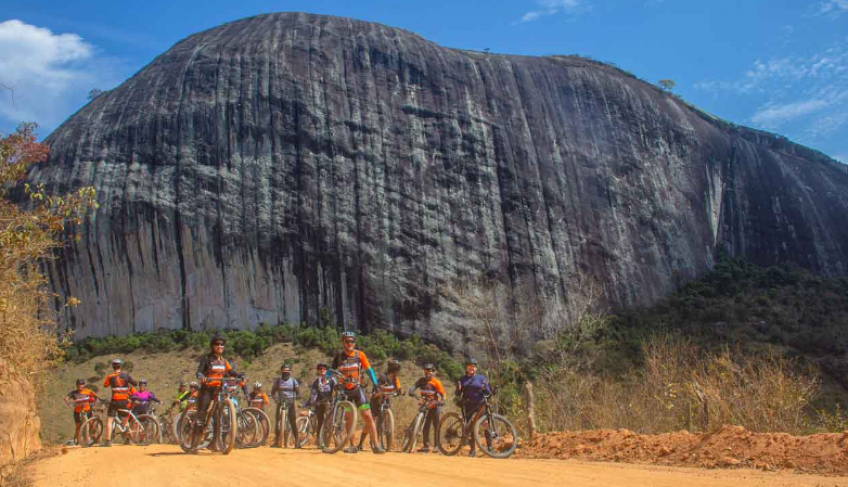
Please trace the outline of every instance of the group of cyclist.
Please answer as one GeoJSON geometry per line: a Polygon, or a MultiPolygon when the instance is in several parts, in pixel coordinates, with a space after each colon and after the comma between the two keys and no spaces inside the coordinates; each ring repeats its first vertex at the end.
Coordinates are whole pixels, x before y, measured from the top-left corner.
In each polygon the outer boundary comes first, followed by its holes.
{"type": "MultiPolygon", "coordinates": [[[[337,389],[358,408],[365,423],[358,446],[354,445],[353,435],[345,453],[355,453],[363,449],[365,440],[370,437],[372,451],[377,454],[385,453],[384,446],[380,444],[375,420],[379,420],[382,402],[392,395],[404,395],[399,379],[400,363],[393,359],[388,360],[386,372],[378,377],[365,353],[356,348],[356,335],[352,332],[343,332],[342,337],[343,349],[332,358],[332,369],[338,372],[338,381],[326,363],[317,364],[315,378],[310,385],[308,398],[299,407],[311,409],[314,413],[318,432],[327,416],[329,401],[337,389]],[[374,387],[370,397],[366,395],[363,379],[364,375],[368,377],[374,387]]],[[[172,404],[182,410],[195,410],[189,453],[197,453],[204,431],[208,406],[219,393],[226,377],[236,378],[250,406],[264,410],[270,403],[261,383],[255,383],[249,392],[243,375],[224,357],[225,339],[216,335],[210,342],[210,352],[201,358],[196,372],[197,382],[182,384],[172,404]]],[[[113,373],[107,376],[103,385],[111,389],[105,436],[100,446],[111,446],[112,424],[119,410],[130,410],[142,414],[146,412],[151,402],[161,403],[147,388],[147,380],[136,381],[129,373],[122,371],[123,363],[119,358],[112,362],[113,373]]],[[[427,363],[423,368],[424,375],[407,391],[410,397],[419,392],[421,404],[427,408],[423,433],[424,439],[421,452],[431,452],[430,431],[433,431],[433,446],[438,447],[439,418],[448,396],[443,385],[435,375],[435,365],[427,363]]],[[[466,417],[473,417],[480,409],[486,395],[493,393],[486,376],[477,373],[477,361],[470,357],[465,364],[466,374],[457,383],[455,393],[466,417]]],[[[297,405],[301,384],[292,375],[291,365],[285,362],[271,388],[270,395],[284,404],[293,435],[295,448],[300,447],[296,422],[298,416],[297,405]]],[[[79,379],[76,390],[69,393],[65,401],[73,404],[77,438],[82,423],[90,413],[91,404],[100,398],[79,379]]],[[[279,416],[275,420],[275,440],[271,446],[280,445],[279,416]]],[[[470,456],[475,454],[472,442],[470,456]]],[[[278,407],[277,416],[283,411],[278,407]]]]}

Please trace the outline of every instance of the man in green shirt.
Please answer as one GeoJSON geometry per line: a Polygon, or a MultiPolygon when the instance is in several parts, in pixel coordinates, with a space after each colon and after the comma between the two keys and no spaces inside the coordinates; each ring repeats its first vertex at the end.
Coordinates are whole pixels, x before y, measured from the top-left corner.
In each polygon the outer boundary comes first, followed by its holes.
{"type": "Polygon", "coordinates": [[[172,404],[174,406],[178,405],[181,412],[185,410],[187,406],[190,393],[187,387],[187,383],[181,382],[179,388],[178,393],[175,398],[172,404]]]}

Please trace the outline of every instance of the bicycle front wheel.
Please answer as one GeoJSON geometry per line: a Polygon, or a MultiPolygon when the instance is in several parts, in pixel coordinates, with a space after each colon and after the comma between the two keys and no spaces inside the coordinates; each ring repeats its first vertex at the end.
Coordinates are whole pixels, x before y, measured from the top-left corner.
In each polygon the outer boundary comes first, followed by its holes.
{"type": "Polygon", "coordinates": [[[160,441],[160,424],[154,416],[148,415],[140,415],[138,418],[140,429],[137,433],[136,437],[138,445],[146,446],[160,441]]]}
{"type": "Polygon", "coordinates": [[[332,415],[323,422],[322,426],[322,430],[319,435],[321,450],[326,453],[335,453],[342,449],[352,436],[354,432],[357,421],[357,408],[351,401],[341,401],[335,405],[332,411],[332,415]]]}
{"type": "Polygon", "coordinates": [[[237,412],[235,406],[229,398],[225,398],[219,401],[218,407],[216,408],[218,425],[216,429],[218,433],[217,442],[220,452],[226,455],[230,453],[235,447],[235,441],[238,434],[237,412]]]}
{"type": "Polygon", "coordinates": [[[424,417],[424,413],[418,412],[412,422],[407,428],[405,432],[402,444],[403,446],[403,451],[409,453],[413,453],[423,426],[424,417]]]}
{"type": "Polygon", "coordinates": [[[98,417],[91,417],[82,424],[80,430],[80,445],[83,447],[89,447],[98,442],[99,442],[103,433],[104,429],[103,421],[98,417]]]}
{"type": "Polygon", "coordinates": [[[441,416],[440,425],[438,432],[439,438],[439,449],[444,455],[451,456],[455,455],[460,451],[464,444],[464,423],[462,417],[457,413],[451,412],[441,416]]]}
{"type": "Polygon", "coordinates": [[[509,420],[502,416],[497,414],[483,414],[474,425],[474,439],[478,447],[487,455],[491,457],[500,459],[507,458],[513,454],[517,445],[518,435],[516,429],[509,420]]]}
{"type": "Polygon", "coordinates": [[[381,412],[381,418],[378,424],[378,435],[381,445],[386,451],[390,451],[393,445],[395,421],[394,420],[394,415],[391,409],[387,409],[381,412]]]}
{"type": "Polygon", "coordinates": [[[242,411],[253,416],[257,422],[259,430],[259,434],[256,440],[256,446],[264,446],[267,442],[270,432],[270,420],[265,412],[257,408],[246,408],[242,411]]]}
{"type": "Polygon", "coordinates": [[[237,412],[238,422],[238,434],[236,438],[236,448],[252,448],[258,446],[258,438],[260,437],[261,431],[255,416],[242,410],[237,412]]]}
{"type": "Polygon", "coordinates": [[[310,422],[310,418],[302,416],[297,419],[296,424],[298,430],[299,436],[299,446],[302,448],[308,444],[311,434],[310,422]]]}

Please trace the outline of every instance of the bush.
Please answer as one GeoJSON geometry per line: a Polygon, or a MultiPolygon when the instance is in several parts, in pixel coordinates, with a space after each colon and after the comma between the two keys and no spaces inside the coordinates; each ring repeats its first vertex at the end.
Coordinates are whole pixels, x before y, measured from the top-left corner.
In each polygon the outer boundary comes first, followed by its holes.
{"type": "Polygon", "coordinates": [[[98,374],[99,378],[101,378],[105,376],[110,368],[108,364],[104,362],[99,362],[95,364],[94,369],[95,373],[98,374]]]}
{"type": "Polygon", "coordinates": [[[88,378],[87,377],[87,382],[91,383],[95,383],[102,379],[104,377],[100,376],[92,376],[88,378]]]}

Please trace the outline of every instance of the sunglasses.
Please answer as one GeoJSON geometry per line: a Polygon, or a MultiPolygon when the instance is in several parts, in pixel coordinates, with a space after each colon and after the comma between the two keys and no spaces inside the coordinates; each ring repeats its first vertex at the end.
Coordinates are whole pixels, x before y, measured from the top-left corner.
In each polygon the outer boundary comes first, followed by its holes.
{"type": "Polygon", "coordinates": [[[216,347],[223,347],[226,345],[223,343],[217,342],[219,343],[214,343],[213,346],[216,347]]]}
{"type": "Polygon", "coordinates": [[[351,344],[355,343],[355,340],[349,339],[347,339],[342,342],[346,344],[351,344]]]}

